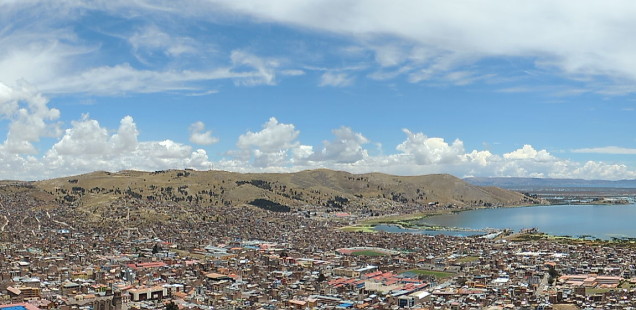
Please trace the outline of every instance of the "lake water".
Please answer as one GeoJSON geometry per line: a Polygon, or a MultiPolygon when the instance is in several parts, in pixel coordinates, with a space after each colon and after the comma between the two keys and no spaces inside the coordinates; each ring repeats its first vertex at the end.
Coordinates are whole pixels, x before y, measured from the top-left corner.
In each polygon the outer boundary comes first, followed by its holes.
{"type": "MultiPolygon", "coordinates": [[[[596,238],[605,239],[628,237],[636,237],[636,203],[626,205],[562,205],[510,208],[479,209],[444,215],[434,216],[423,219],[418,223],[436,226],[457,227],[476,229],[486,229],[490,228],[501,229],[507,228],[517,231],[526,228],[536,228],[540,231],[548,234],[562,236],[566,235],[575,237],[577,236],[590,235],[596,238]]],[[[445,232],[440,230],[437,234],[445,232]]]]}

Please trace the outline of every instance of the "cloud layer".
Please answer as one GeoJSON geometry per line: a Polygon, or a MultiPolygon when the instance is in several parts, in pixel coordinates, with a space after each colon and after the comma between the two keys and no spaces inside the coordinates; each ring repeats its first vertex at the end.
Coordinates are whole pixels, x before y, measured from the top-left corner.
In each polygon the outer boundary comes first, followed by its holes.
{"type": "MultiPolygon", "coordinates": [[[[96,120],[87,115],[71,123],[67,129],[57,122],[61,112],[49,107],[45,97],[26,88],[14,89],[0,83],[0,115],[9,121],[9,130],[6,140],[0,147],[0,179],[41,179],[90,172],[96,170],[116,171],[125,169],[156,170],[179,168],[190,168],[202,170],[217,169],[236,171],[286,172],[318,168],[340,169],[356,173],[381,172],[404,175],[439,173],[449,173],[459,176],[492,176],[547,177],[598,179],[621,179],[636,178],[636,171],[624,165],[591,161],[580,163],[558,158],[545,150],[537,150],[530,145],[499,155],[482,150],[465,151],[463,142],[457,139],[449,143],[443,139],[404,129],[405,138],[389,155],[373,155],[364,147],[374,142],[347,126],[332,130],[333,139],[324,141],[321,147],[305,145],[299,141],[301,132],[294,124],[283,123],[272,117],[264,123],[260,131],[248,131],[237,138],[236,149],[227,151],[224,158],[212,161],[204,149],[196,149],[187,144],[170,140],[156,141],[139,141],[139,131],[132,116],[123,116],[117,129],[106,129],[96,120]],[[38,150],[34,143],[45,137],[57,141],[47,150],[38,150]]],[[[201,145],[211,145],[218,141],[202,122],[195,122],[188,128],[182,128],[190,133],[190,142],[201,145]]],[[[609,151],[626,151],[609,147],[609,151]]]]}
{"type": "MultiPolygon", "coordinates": [[[[590,89],[608,93],[622,93],[636,90],[632,85],[636,78],[636,63],[632,56],[636,51],[636,46],[629,38],[630,29],[636,28],[636,4],[630,1],[614,1],[610,4],[591,1],[529,1],[515,2],[492,0],[475,2],[465,1],[429,1],[405,0],[390,2],[377,0],[363,1],[296,1],[274,0],[266,3],[238,1],[211,1],[235,13],[244,14],[261,20],[329,32],[357,39],[359,46],[373,52],[379,69],[372,76],[386,78],[398,75],[406,75],[410,81],[415,82],[436,78],[459,84],[466,84],[485,78],[487,74],[459,69],[463,66],[498,57],[534,62],[535,69],[559,74],[567,78],[585,80],[590,89]]],[[[345,76],[331,74],[323,77],[322,85],[341,84],[345,76]]]]}
{"type": "MultiPolygon", "coordinates": [[[[521,147],[497,155],[487,150],[467,150],[460,136],[451,142],[410,128],[385,128],[405,135],[401,142],[375,150],[380,143],[344,124],[335,124],[330,136],[319,145],[303,144],[300,126],[264,115],[261,130],[239,133],[231,150],[217,150],[223,129],[191,118],[181,129],[189,141],[142,141],[133,115],[122,117],[118,128],[107,128],[87,114],[67,125],[61,121],[61,111],[49,105],[49,97],[84,96],[91,99],[154,93],[189,96],[208,96],[232,87],[257,91],[293,80],[288,85],[345,93],[359,85],[366,85],[364,92],[380,84],[390,88],[395,84],[462,87],[481,83],[506,95],[522,92],[552,92],[564,97],[592,93],[626,95],[636,92],[636,48],[631,29],[636,28],[636,3],[624,0],[601,3],[594,1],[436,1],[400,0],[393,2],[376,0],[222,1],[213,0],[101,1],[67,0],[52,1],[0,1],[0,39],[0,120],[7,130],[0,146],[0,179],[39,179],[98,170],[191,168],[242,171],[292,171],[316,168],[328,168],[359,172],[382,172],[406,175],[449,172],[458,176],[513,176],[593,178],[610,179],[636,178],[635,169],[626,165],[596,161],[576,162],[516,141],[521,147]],[[213,149],[218,156],[212,159],[207,152],[213,149]]],[[[635,148],[617,146],[583,147],[570,151],[577,154],[634,155],[635,148]]],[[[624,111],[634,111],[627,103],[624,111]]]]}
{"type": "MultiPolygon", "coordinates": [[[[345,72],[340,68],[322,68],[315,85],[343,87],[352,85],[360,78],[384,80],[402,77],[413,83],[428,81],[462,86],[485,80],[493,84],[512,78],[532,85],[528,77],[538,73],[562,78],[586,87],[567,91],[624,94],[636,91],[636,62],[632,57],[636,52],[630,30],[635,28],[636,3],[625,0],[613,1],[609,4],[592,1],[533,1],[511,2],[502,0],[441,2],[435,1],[401,0],[396,3],[378,0],[360,1],[296,1],[276,0],[264,2],[207,0],[165,1],[63,1],[12,1],[0,3],[0,18],[13,22],[0,30],[0,80],[11,85],[20,78],[28,81],[47,93],[63,93],[118,94],[128,92],[192,91],[207,91],[197,83],[218,80],[231,80],[239,86],[274,85],[284,76],[304,74],[301,68],[324,67],[325,62],[337,49],[339,59],[358,64],[345,72]],[[272,57],[258,55],[267,52],[248,44],[230,44],[210,38],[205,32],[185,32],[189,26],[228,23],[242,18],[291,28],[312,29],[321,41],[334,34],[346,40],[327,49],[307,47],[314,55],[281,53],[272,57]],[[67,25],[90,20],[94,14],[132,21],[126,29],[112,29],[107,25],[95,24],[87,31],[109,39],[99,42],[67,25]],[[96,61],[95,55],[109,55],[109,48],[133,55],[135,62],[116,58],[96,61]],[[498,73],[502,66],[487,64],[494,59],[506,59],[508,69],[498,73]],[[518,70],[516,63],[530,64],[530,70],[518,70]]],[[[517,85],[501,90],[524,89],[517,85]]],[[[292,40],[283,44],[297,44],[292,40]]]]}

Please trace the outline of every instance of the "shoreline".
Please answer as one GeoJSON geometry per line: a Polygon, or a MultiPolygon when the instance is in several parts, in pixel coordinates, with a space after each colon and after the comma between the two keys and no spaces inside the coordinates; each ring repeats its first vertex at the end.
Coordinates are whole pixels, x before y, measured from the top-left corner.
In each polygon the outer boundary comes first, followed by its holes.
{"type": "MultiPolygon", "coordinates": [[[[428,210],[416,213],[384,216],[379,218],[362,220],[352,225],[341,227],[341,230],[348,231],[369,232],[374,233],[380,231],[388,231],[383,229],[379,230],[375,228],[380,225],[393,226],[406,231],[397,231],[392,233],[416,233],[419,231],[441,231],[474,232],[481,232],[485,235],[499,232],[500,234],[496,239],[504,239],[514,241],[544,240],[560,242],[570,242],[592,244],[607,244],[623,246],[636,246],[636,236],[632,237],[621,235],[603,237],[603,238],[586,234],[578,235],[552,235],[539,231],[535,228],[530,227],[526,228],[535,230],[529,233],[523,229],[519,231],[515,231],[508,228],[491,228],[477,229],[465,227],[457,227],[430,225],[424,223],[414,224],[416,222],[432,216],[453,214],[473,210],[487,209],[510,208],[564,206],[562,205],[579,206],[584,206],[595,205],[588,203],[582,203],[580,204],[542,204],[520,205],[485,207],[481,206],[477,207],[467,207],[455,209],[433,210],[428,210]]],[[[611,205],[619,207],[625,205],[624,203],[614,204],[601,203],[597,205],[611,205]]]]}
{"type": "Polygon", "coordinates": [[[391,225],[396,226],[402,229],[423,230],[443,231],[447,230],[466,231],[482,231],[485,233],[489,233],[498,229],[495,229],[491,231],[486,230],[456,227],[417,225],[413,225],[412,223],[432,216],[452,214],[467,211],[485,209],[510,208],[518,208],[540,206],[549,206],[552,204],[522,204],[524,205],[493,206],[461,207],[457,209],[433,210],[428,210],[415,213],[396,215],[388,215],[370,219],[365,219],[351,225],[340,227],[339,229],[346,231],[376,232],[373,227],[380,225],[391,225]]]}

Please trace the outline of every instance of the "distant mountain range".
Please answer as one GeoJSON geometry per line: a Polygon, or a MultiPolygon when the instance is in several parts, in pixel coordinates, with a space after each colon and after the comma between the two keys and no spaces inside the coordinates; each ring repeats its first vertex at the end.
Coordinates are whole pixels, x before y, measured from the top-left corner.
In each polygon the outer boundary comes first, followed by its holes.
{"type": "Polygon", "coordinates": [[[481,186],[494,186],[503,188],[516,190],[534,188],[636,188],[636,180],[619,180],[615,181],[603,180],[566,179],[538,178],[497,177],[496,177],[470,177],[462,179],[471,184],[481,186]]]}

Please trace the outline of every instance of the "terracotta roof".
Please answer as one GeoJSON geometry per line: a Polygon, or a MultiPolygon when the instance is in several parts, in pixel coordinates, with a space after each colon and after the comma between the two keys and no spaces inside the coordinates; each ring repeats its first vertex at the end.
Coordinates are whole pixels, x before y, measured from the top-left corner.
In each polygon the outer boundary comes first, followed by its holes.
{"type": "Polygon", "coordinates": [[[168,266],[163,262],[146,262],[144,263],[138,263],[128,264],[127,266],[131,268],[137,269],[148,268],[156,268],[168,266]]]}

